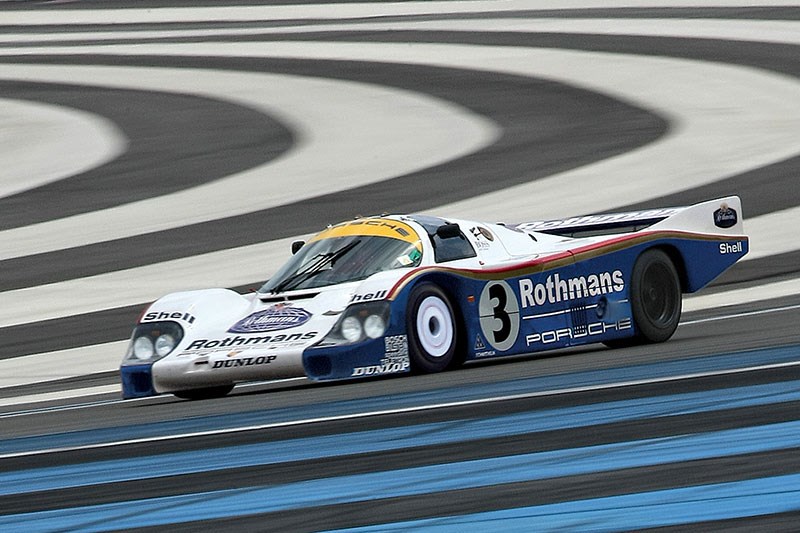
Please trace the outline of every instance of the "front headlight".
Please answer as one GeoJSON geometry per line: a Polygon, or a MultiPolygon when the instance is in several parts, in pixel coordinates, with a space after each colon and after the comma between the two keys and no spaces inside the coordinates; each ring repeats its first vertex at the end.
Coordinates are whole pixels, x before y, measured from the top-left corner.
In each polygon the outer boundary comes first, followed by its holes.
{"type": "Polygon", "coordinates": [[[362,338],[364,329],[358,317],[354,316],[348,316],[342,320],[340,329],[342,337],[350,343],[358,342],[362,338]]]}
{"type": "Polygon", "coordinates": [[[369,314],[364,321],[363,330],[367,337],[374,339],[383,335],[386,330],[386,322],[382,315],[374,314],[369,314]]]}
{"type": "Polygon", "coordinates": [[[146,336],[139,336],[133,341],[132,350],[132,356],[137,359],[144,361],[151,360],[155,352],[153,343],[150,337],[146,336]]]}
{"type": "Polygon", "coordinates": [[[383,336],[386,331],[389,322],[390,306],[389,302],[383,301],[353,304],[346,309],[329,334],[318,344],[323,346],[351,344],[370,339],[375,339],[383,336]]]}
{"type": "Polygon", "coordinates": [[[175,347],[177,343],[173,335],[168,333],[164,333],[157,337],[154,343],[156,353],[159,357],[163,357],[169,354],[175,347]]]}
{"type": "Polygon", "coordinates": [[[183,336],[183,329],[177,322],[155,322],[137,325],[133,332],[127,352],[123,360],[124,365],[151,363],[156,361],[171,353],[180,342],[183,336]]]}

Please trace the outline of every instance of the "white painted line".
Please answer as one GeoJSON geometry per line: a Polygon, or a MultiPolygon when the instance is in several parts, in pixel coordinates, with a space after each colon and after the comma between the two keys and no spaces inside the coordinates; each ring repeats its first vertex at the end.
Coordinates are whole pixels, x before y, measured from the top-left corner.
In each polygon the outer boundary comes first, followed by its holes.
{"type": "MultiPolygon", "coordinates": [[[[399,176],[465,156],[492,143],[501,133],[491,121],[453,103],[399,89],[355,82],[296,76],[199,69],[188,69],[6,64],[0,70],[0,78],[192,94],[229,101],[273,115],[291,128],[298,139],[292,150],[269,163],[189,189],[112,208],[0,232],[0,260],[157,231],[247,213],[399,176]]],[[[148,46],[141,55],[170,53],[164,48],[148,46]]],[[[82,53],[99,49],[88,47],[82,53]]]]}
{"type": "MultiPolygon", "coordinates": [[[[115,393],[121,394],[121,388],[119,384],[112,385],[70,389],[49,393],[42,393],[6,398],[0,398],[0,407],[37,403],[48,401],[75,398],[82,398],[95,395],[115,393]]],[[[168,394],[163,395],[129,399],[125,400],[121,399],[87,402],[78,404],[62,405],[39,408],[35,408],[5,413],[0,413],[0,419],[17,417],[48,412],[57,412],[77,410],[118,403],[145,402],[171,396],[168,394]]],[[[245,389],[259,387],[269,384],[308,381],[304,376],[300,378],[290,378],[279,380],[245,383],[236,385],[236,391],[240,392],[245,389]]]]}
{"type": "Polygon", "coordinates": [[[291,256],[290,247],[294,237],[265,243],[205,254],[124,270],[61,282],[2,292],[3,304],[0,308],[0,327],[8,326],[149,302],[175,291],[207,288],[211,286],[230,287],[267,279],[284,262],[291,256]]]}
{"type": "MultiPolygon", "coordinates": [[[[36,403],[73,398],[80,398],[93,395],[116,393],[121,393],[121,388],[119,384],[112,385],[74,389],[69,389],[47,393],[42,393],[20,396],[5,398],[0,398],[0,407],[23,404],[36,403]]],[[[0,418],[8,418],[4,415],[0,415],[0,418]]]]}
{"type": "Polygon", "coordinates": [[[747,205],[742,205],[746,215],[744,220],[745,232],[751,237],[750,244],[750,250],[743,260],[747,261],[800,250],[800,241],[797,237],[797,229],[800,225],[800,206],[790,208],[749,219],[746,216],[747,205]]]}
{"type": "Polygon", "coordinates": [[[664,383],[707,377],[719,376],[782,368],[790,368],[800,366],[800,361],[795,361],[722,370],[701,372],[662,377],[593,385],[484,398],[446,402],[400,408],[359,412],[346,414],[236,427],[132,439],[125,439],[116,441],[74,446],[69,446],[0,454],[0,459],[15,458],[83,450],[89,450],[148,443],[161,442],[200,437],[226,435],[237,433],[298,426],[329,422],[335,422],[391,415],[430,411],[442,409],[496,403],[507,401],[612,389],[651,384],[664,383]]]}
{"type": "Polygon", "coordinates": [[[0,175],[0,197],[8,196],[77,174],[99,166],[114,159],[126,151],[128,143],[126,137],[114,124],[105,118],[80,110],[49,104],[2,98],[0,102],[0,158],[3,166],[0,175]]]}
{"type": "Polygon", "coordinates": [[[683,321],[680,322],[681,325],[692,325],[705,323],[732,319],[753,316],[796,310],[800,309],[800,304],[796,305],[785,306],[776,308],[757,310],[730,314],[719,316],[683,321]]]}
{"type": "MultiPolygon", "coordinates": [[[[606,35],[628,35],[632,36],[713,39],[795,44],[800,43],[800,23],[793,21],[711,19],[700,18],[694,19],[594,18],[581,19],[577,18],[535,18],[535,13],[531,18],[477,19],[387,22],[364,22],[345,24],[328,24],[285,27],[255,28],[237,31],[259,34],[298,34],[314,32],[402,31],[406,30],[427,31],[502,32],[527,33],[564,33],[606,35]]],[[[59,35],[41,35],[54,41],[59,35]]],[[[20,39],[27,40],[27,34],[17,34],[20,39]]]]}
{"type": "Polygon", "coordinates": [[[167,30],[104,31],[62,31],[54,30],[47,33],[10,33],[0,34],[0,44],[94,41],[101,45],[103,41],[130,39],[149,40],[153,39],[238,37],[242,36],[302,34],[316,32],[432,31],[505,32],[528,33],[568,33],[606,35],[621,35],[711,39],[800,44],[800,24],[796,21],[708,19],[633,19],[620,17],[616,18],[561,19],[555,18],[525,18],[374,22],[310,24],[297,26],[271,26],[244,28],[167,30]]]}
{"type": "Polygon", "coordinates": [[[800,279],[792,279],[783,281],[768,283],[741,289],[735,289],[717,293],[690,295],[685,297],[683,301],[683,310],[687,312],[715,308],[722,308],[743,303],[750,303],[768,300],[796,294],[800,294],[800,279]]]}
{"type": "MultiPolygon", "coordinates": [[[[124,355],[128,340],[122,340],[107,343],[0,360],[0,388],[24,385],[81,376],[102,372],[117,370],[124,355]]],[[[131,324],[131,331],[135,325],[131,324]]]]}
{"type": "Polygon", "coordinates": [[[473,0],[473,1],[357,3],[307,5],[199,7],[183,8],[61,10],[12,11],[3,13],[3,23],[9,25],[150,23],[163,22],[241,21],[272,20],[328,19],[333,20],[351,18],[452,13],[498,12],[526,10],[537,10],[642,7],[650,8],[663,7],[737,7],[798,5],[796,0],[714,0],[710,2],[699,0],[682,1],[678,0],[605,0],[600,4],[595,0],[473,0]]]}

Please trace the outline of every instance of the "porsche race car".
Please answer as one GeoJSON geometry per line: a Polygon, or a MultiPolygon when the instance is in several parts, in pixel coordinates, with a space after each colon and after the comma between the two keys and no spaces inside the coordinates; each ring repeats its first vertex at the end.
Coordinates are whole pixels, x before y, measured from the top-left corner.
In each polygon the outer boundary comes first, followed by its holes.
{"type": "Polygon", "coordinates": [[[740,199],[735,196],[689,206],[514,224],[494,224],[421,215],[396,215],[359,218],[328,227],[305,242],[295,241],[290,259],[256,292],[245,294],[222,288],[168,294],[152,304],[141,315],[120,368],[124,399],[166,393],[190,399],[224,396],[238,383],[304,376],[314,380],[342,380],[396,373],[433,373],[456,367],[465,362],[600,342],[612,347],[667,341],[675,332],[681,316],[682,294],[699,290],[748,253],[749,238],[743,234],[740,199]]]}

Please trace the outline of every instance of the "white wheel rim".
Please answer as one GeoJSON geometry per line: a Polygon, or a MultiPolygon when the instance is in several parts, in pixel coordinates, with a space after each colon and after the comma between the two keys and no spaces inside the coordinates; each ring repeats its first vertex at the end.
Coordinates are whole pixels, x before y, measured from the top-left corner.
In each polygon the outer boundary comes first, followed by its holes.
{"type": "Polygon", "coordinates": [[[445,302],[435,296],[428,296],[421,303],[417,311],[416,324],[417,337],[422,347],[428,355],[438,358],[444,356],[450,348],[453,340],[454,330],[449,310],[445,302]]]}

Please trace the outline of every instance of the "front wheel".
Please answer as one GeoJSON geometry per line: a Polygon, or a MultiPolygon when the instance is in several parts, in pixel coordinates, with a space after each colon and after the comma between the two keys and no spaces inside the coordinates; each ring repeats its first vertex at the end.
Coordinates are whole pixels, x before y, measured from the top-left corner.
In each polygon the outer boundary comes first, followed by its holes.
{"type": "Polygon", "coordinates": [[[429,373],[443,371],[454,362],[456,352],[458,331],[453,308],[446,294],[434,283],[422,283],[413,289],[408,300],[407,328],[409,340],[410,363],[412,371],[419,373],[429,373]]]}

